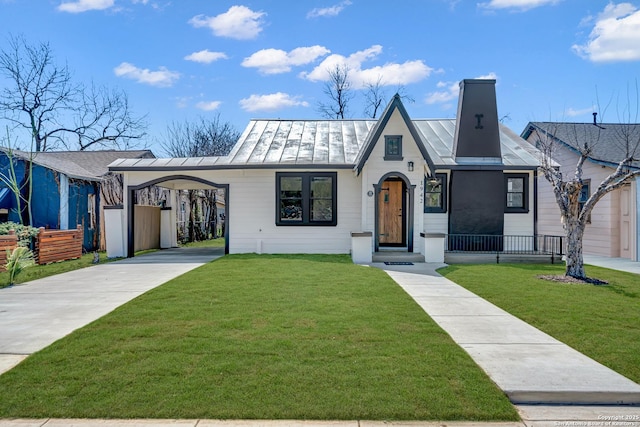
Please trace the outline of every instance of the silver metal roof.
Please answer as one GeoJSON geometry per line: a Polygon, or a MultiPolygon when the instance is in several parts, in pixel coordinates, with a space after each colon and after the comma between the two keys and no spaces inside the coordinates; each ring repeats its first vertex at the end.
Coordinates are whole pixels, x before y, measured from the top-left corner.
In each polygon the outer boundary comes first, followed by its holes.
{"type": "MultiPolygon", "coordinates": [[[[126,159],[113,162],[109,167],[111,171],[120,171],[142,169],[151,170],[224,169],[289,167],[333,167],[346,168],[353,167],[359,154],[378,120],[251,120],[229,155],[221,157],[178,158],[164,159],[126,159]]],[[[428,120],[412,120],[433,163],[438,168],[451,168],[458,166],[452,153],[456,119],[430,119],[428,120]]],[[[505,126],[500,125],[500,139],[504,167],[533,168],[540,164],[534,147],[505,126]]]]}
{"type": "Polygon", "coordinates": [[[370,130],[376,124],[376,120],[252,120],[228,156],[228,164],[264,165],[269,164],[328,165],[352,165],[370,130]]]}

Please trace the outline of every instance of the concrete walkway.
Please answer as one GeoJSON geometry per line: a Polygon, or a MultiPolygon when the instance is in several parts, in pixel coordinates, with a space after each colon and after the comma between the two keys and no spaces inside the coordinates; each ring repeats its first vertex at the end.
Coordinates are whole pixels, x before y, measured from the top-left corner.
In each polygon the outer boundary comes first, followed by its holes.
{"type": "Polygon", "coordinates": [[[406,266],[388,266],[384,264],[371,264],[386,271],[476,362],[508,396],[515,404],[640,404],[640,385],[607,368],[539,330],[522,321],[435,272],[440,265],[422,263],[406,266]]]}
{"type": "MultiPolygon", "coordinates": [[[[407,266],[389,266],[382,263],[375,263],[370,265],[385,270],[474,360],[505,393],[516,406],[526,426],[636,426],[640,427],[640,399],[640,385],[580,353],[438,274],[435,270],[445,265],[424,263],[407,266]]],[[[585,263],[623,271],[640,273],[640,263],[627,260],[602,257],[585,257],[585,263]]]]}
{"type": "Polygon", "coordinates": [[[116,308],[149,290],[224,254],[223,248],[176,248],[158,251],[127,259],[93,266],[29,282],[9,288],[0,289],[0,374],[10,369],[29,355],[110,312],[116,308]]]}
{"type": "Polygon", "coordinates": [[[584,255],[583,258],[584,263],[596,266],[617,270],[624,271],[637,274],[640,274],[640,262],[634,261],[624,258],[612,258],[600,256],[590,255],[584,255]]]}

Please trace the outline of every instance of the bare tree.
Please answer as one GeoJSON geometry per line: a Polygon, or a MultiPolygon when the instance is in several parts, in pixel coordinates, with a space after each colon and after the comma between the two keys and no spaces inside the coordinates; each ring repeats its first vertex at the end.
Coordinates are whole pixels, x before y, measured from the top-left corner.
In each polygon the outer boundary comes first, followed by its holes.
{"type": "Polygon", "coordinates": [[[178,157],[221,156],[228,154],[239,138],[240,134],[230,122],[221,122],[219,114],[211,119],[206,119],[201,117],[198,121],[192,122],[187,121],[181,122],[173,122],[167,126],[166,135],[162,138],[161,146],[166,153],[171,156],[178,157]]]}
{"type": "MultiPolygon", "coordinates": [[[[376,82],[372,82],[366,83],[364,88],[365,106],[364,114],[368,117],[375,119],[382,108],[383,108],[387,98],[384,82],[382,76],[379,76],[376,82]]],[[[397,86],[396,93],[404,102],[415,102],[414,98],[407,94],[404,86],[397,86]]]]}
{"type": "Polygon", "coordinates": [[[0,73],[9,83],[4,87],[0,99],[0,115],[17,127],[25,128],[34,142],[34,152],[46,151],[58,148],[84,150],[94,146],[128,148],[132,140],[138,140],[145,135],[146,123],[144,119],[133,115],[125,92],[85,86],[74,83],[68,67],[56,64],[51,47],[46,43],[31,45],[22,37],[10,37],[7,48],[0,51],[0,73]]]}
{"type": "Polygon", "coordinates": [[[561,215],[561,219],[567,242],[566,267],[565,275],[586,280],[583,258],[583,237],[588,220],[594,207],[607,194],[627,184],[634,178],[640,176],[640,124],[636,124],[638,117],[633,118],[627,109],[620,119],[626,123],[608,124],[597,123],[595,112],[593,124],[549,123],[545,127],[535,126],[534,144],[543,152],[541,170],[547,181],[551,184],[561,215]],[[585,200],[581,197],[585,183],[583,172],[585,162],[594,157],[598,160],[606,160],[617,164],[613,172],[606,177],[585,200]],[[563,142],[569,143],[578,156],[578,160],[574,168],[563,171],[554,160],[558,146],[558,138],[561,132],[563,142]],[[610,152],[612,144],[620,155],[617,159],[604,159],[595,157],[595,153],[610,152]],[[606,151],[599,150],[605,142],[609,145],[606,151]]]}
{"type": "Polygon", "coordinates": [[[379,76],[375,82],[369,82],[365,84],[364,92],[365,102],[365,108],[364,112],[367,117],[374,119],[377,117],[379,111],[385,102],[386,96],[382,82],[382,76],[379,76]]]}
{"type": "MultiPolygon", "coordinates": [[[[195,122],[174,122],[167,127],[167,132],[161,144],[167,154],[176,157],[226,156],[240,137],[240,133],[229,123],[220,121],[220,116],[216,115],[213,119],[209,120],[202,118],[195,122]]],[[[187,196],[189,202],[188,241],[202,240],[211,235],[215,236],[217,225],[216,192],[213,188],[209,190],[188,190],[187,196]],[[198,224],[204,225],[199,228],[198,224]]]]}
{"type": "Polygon", "coordinates": [[[323,92],[329,99],[328,103],[318,103],[318,109],[322,116],[331,119],[344,119],[347,115],[349,104],[355,95],[352,90],[352,85],[349,76],[349,68],[345,65],[336,65],[335,68],[328,70],[329,79],[325,84],[323,92]]]}

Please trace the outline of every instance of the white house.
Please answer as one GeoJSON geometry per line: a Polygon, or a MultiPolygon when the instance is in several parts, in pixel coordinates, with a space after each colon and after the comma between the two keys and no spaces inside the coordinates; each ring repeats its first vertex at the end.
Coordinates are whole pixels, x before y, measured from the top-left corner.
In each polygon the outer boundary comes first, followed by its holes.
{"type": "MultiPolygon", "coordinates": [[[[123,174],[127,197],[119,219],[123,232],[113,253],[133,256],[131,241],[136,229],[131,192],[153,183],[171,189],[224,188],[226,210],[226,252],[231,253],[349,253],[356,238],[358,250],[373,253],[390,250],[429,256],[424,239],[434,235],[535,235],[535,172],[539,164],[536,149],[498,121],[494,80],[463,80],[460,84],[458,119],[420,120],[410,118],[399,96],[394,96],[379,120],[251,120],[228,157],[154,159],[124,159],[111,163],[109,170],[123,174]]],[[[167,224],[175,224],[175,211],[168,215],[167,224]]]]}

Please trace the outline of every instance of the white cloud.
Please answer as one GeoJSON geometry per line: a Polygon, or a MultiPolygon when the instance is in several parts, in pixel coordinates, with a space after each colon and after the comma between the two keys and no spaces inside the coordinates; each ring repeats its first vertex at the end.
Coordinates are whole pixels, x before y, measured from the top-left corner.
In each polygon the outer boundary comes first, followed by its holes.
{"type": "Polygon", "coordinates": [[[208,64],[220,59],[226,59],[228,58],[226,54],[222,52],[212,52],[206,49],[196,52],[192,53],[184,57],[185,60],[191,61],[195,62],[208,64]]]}
{"type": "Polygon", "coordinates": [[[306,107],[310,105],[305,101],[301,101],[299,96],[291,96],[285,93],[277,92],[278,93],[263,95],[252,95],[248,98],[241,99],[239,103],[242,109],[249,112],[264,111],[275,111],[284,108],[301,106],[306,107]]]}
{"type": "Polygon", "coordinates": [[[428,94],[425,100],[425,104],[438,104],[445,103],[451,101],[457,97],[459,93],[459,82],[438,82],[437,87],[444,90],[436,91],[428,94]]]}
{"type": "Polygon", "coordinates": [[[589,41],[582,45],[573,45],[572,49],[580,56],[593,62],[640,61],[640,11],[633,5],[629,3],[615,4],[610,2],[599,15],[589,36],[589,41]]]}
{"type": "Polygon", "coordinates": [[[548,5],[552,5],[558,3],[563,0],[490,0],[489,2],[479,3],[478,6],[482,8],[489,9],[507,9],[519,11],[525,11],[539,7],[548,5]]]}
{"type": "Polygon", "coordinates": [[[490,72],[490,73],[483,75],[475,77],[475,79],[488,79],[497,80],[497,74],[494,72],[490,72]]]}
{"type": "MultiPolygon", "coordinates": [[[[425,101],[426,104],[444,104],[458,98],[460,89],[460,81],[452,82],[441,82],[443,81],[437,83],[436,88],[441,89],[427,94],[425,101]]],[[[488,74],[476,77],[474,79],[492,79],[497,80],[497,75],[493,72],[488,73],[488,74]]]]}
{"type": "Polygon", "coordinates": [[[212,111],[218,109],[221,104],[221,101],[201,101],[196,104],[196,108],[206,111],[212,111]]]}
{"type": "Polygon", "coordinates": [[[113,70],[116,76],[134,80],[139,83],[147,84],[152,86],[163,87],[171,87],[179,78],[181,74],[169,70],[164,67],[159,67],[159,70],[155,71],[139,68],[132,64],[125,62],[123,62],[113,70]]]}
{"type": "Polygon", "coordinates": [[[583,116],[588,114],[592,114],[595,110],[596,112],[595,106],[590,107],[586,108],[576,110],[576,109],[570,107],[565,112],[567,116],[572,117],[583,116]]]}
{"type": "Polygon", "coordinates": [[[312,62],[322,56],[326,55],[331,52],[326,48],[322,46],[317,45],[309,47],[301,47],[294,49],[289,52],[277,49],[264,49],[256,52],[243,60],[242,66],[257,68],[264,74],[275,74],[289,72],[292,66],[304,65],[312,62]]]}
{"type": "Polygon", "coordinates": [[[352,4],[352,1],[346,0],[334,5],[329,7],[323,8],[314,8],[307,14],[307,18],[324,17],[332,16],[336,16],[346,7],[352,4]]]}
{"type": "Polygon", "coordinates": [[[110,8],[114,6],[114,0],[79,0],[66,2],[61,3],[57,8],[59,11],[73,13],[80,13],[92,10],[104,10],[110,8]]]}
{"type": "Polygon", "coordinates": [[[207,27],[211,29],[216,36],[225,37],[242,40],[255,39],[262,30],[263,21],[262,17],[266,15],[264,12],[256,12],[244,6],[236,6],[229,7],[227,12],[221,14],[213,17],[198,15],[189,20],[189,23],[196,28],[207,27]]]}
{"type": "Polygon", "coordinates": [[[373,82],[380,80],[382,85],[402,85],[414,83],[422,80],[430,75],[433,69],[425,64],[422,60],[407,61],[403,63],[387,63],[381,66],[376,66],[368,69],[362,67],[364,62],[374,59],[382,53],[382,46],[374,45],[367,49],[356,52],[347,57],[335,54],[329,56],[310,72],[301,73],[301,77],[314,82],[323,81],[328,81],[330,77],[330,72],[338,67],[347,67],[350,81],[354,89],[360,89],[373,82]]]}

